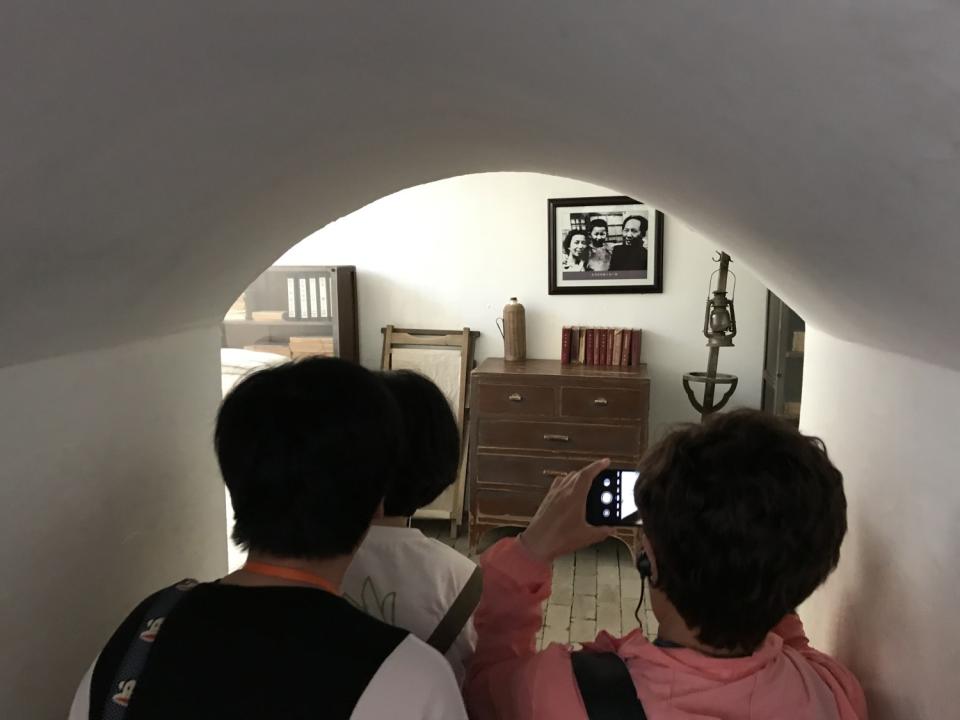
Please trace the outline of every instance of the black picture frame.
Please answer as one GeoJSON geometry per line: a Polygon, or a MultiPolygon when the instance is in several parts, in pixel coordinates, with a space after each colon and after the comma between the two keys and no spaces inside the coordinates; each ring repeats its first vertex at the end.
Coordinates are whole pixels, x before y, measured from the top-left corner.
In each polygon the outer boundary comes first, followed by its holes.
{"type": "MultiPolygon", "coordinates": [[[[662,212],[642,202],[626,196],[600,196],[602,197],[548,198],[548,295],[576,294],[663,293],[663,254],[664,216],[662,212]],[[617,247],[629,249],[637,247],[623,237],[624,224],[616,225],[617,217],[624,221],[638,216],[645,218],[647,223],[643,249],[625,253],[618,251],[617,257],[630,257],[632,264],[625,268],[616,269],[617,261],[611,259],[617,247]],[[587,259],[565,252],[562,246],[568,233],[582,228],[573,235],[585,235],[589,241],[589,225],[602,223],[607,229],[604,242],[600,243],[595,239],[591,242],[587,259]]],[[[636,231],[641,222],[627,223],[627,232],[636,231]]],[[[570,244],[578,244],[574,236],[570,244]]]]}

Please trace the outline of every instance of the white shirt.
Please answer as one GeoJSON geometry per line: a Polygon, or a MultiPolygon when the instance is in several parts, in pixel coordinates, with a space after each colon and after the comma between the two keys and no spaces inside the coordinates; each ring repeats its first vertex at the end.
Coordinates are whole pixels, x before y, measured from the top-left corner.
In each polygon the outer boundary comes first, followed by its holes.
{"type": "MultiPolygon", "coordinates": [[[[424,641],[428,639],[455,600],[474,571],[476,564],[452,548],[435,539],[427,538],[419,529],[373,525],[356,554],[342,582],[342,596],[375,618],[409,631],[424,641]]],[[[476,646],[476,632],[471,618],[446,654],[458,682],[462,684],[466,667],[476,646]]]]}
{"type": "MultiPolygon", "coordinates": [[[[351,715],[351,720],[381,720],[388,718],[399,720],[467,720],[463,702],[449,666],[440,654],[412,635],[408,635],[393,651],[381,665],[358,700],[351,715]]],[[[89,720],[90,684],[94,667],[92,664],[81,682],[71,706],[68,720],[89,720]]]]}

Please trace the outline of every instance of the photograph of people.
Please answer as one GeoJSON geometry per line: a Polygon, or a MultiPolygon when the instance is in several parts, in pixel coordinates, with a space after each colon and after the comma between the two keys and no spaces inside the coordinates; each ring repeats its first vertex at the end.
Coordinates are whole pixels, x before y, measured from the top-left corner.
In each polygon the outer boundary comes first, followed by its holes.
{"type": "Polygon", "coordinates": [[[622,229],[623,244],[614,248],[609,265],[609,271],[630,271],[647,270],[648,257],[647,238],[648,220],[644,217],[635,215],[624,218],[622,229]]]}
{"type": "Polygon", "coordinates": [[[661,293],[663,288],[663,213],[644,203],[625,196],[548,199],[547,237],[548,273],[548,294],[631,293],[661,293]]]}
{"type": "Polygon", "coordinates": [[[592,263],[592,251],[586,234],[583,230],[573,229],[568,231],[562,243],[563,254],[562,267],[564,271],[573,272],[589,272],[594,270],[592,263]]]}
{"type": "Polygon", "coordinates": [[[607,245],[609,232],[608,223],[603,218],[595,217],[589,221],[588,231],[592,250],[590,265],[592,270],[601,272],[606,271],[610,268],[611,258],[612,254],[607,245]]]}

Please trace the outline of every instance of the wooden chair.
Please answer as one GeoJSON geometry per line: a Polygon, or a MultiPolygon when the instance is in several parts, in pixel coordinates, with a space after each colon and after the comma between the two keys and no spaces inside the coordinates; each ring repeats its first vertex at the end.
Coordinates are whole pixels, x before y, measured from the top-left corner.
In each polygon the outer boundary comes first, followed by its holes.
{"type": "Polygon", "coordinates": [[[468,396],[469,374],[474,365],[475,340],[481,334],[466,327],[459,331],[397,328],[389,325],[381,329],[384,336],[381,369],[409,369],[422,373],[438,384],[447,396],[456,417],[461,439],[461,459],[456,481],[431,504],[417,511],[414,517],[449,520],[451,537],[457,537],[459,524],[462,520],[466,489],[468,396]],[[443,353],[457,354],[448,359],[443,353]]]}

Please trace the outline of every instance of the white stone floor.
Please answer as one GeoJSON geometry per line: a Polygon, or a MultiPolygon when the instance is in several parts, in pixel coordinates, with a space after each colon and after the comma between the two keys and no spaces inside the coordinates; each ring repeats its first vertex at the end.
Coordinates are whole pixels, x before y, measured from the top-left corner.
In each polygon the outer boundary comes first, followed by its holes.
{"type": "MultiPolygon", "coordinates": [[[[552,593],[547,603],[539,641],[541,648],[552,642],[576,644],[594,639],[599,631],[604,630],[615,636],[625,635],[639,626],[634,615],[640,598],[641,581],[629,551],[624,544],[616,540],[609,539],[599,544],[555,560],[552,593]]],[[[469,556],[465,525],[461,529],[461,536],[453,540],[449,535],[449,524],[441,521],[414,521],[415,525],[428,535],[442,541],[469,556]]],[[[648,595],[640,612],[644,633],[652,640],[657,634],[657,622],[650,609],[648,595]]],[[[502,529],[486,533],[477,549],[481,552],[498,539],[519,533],[519,529],[502,529]]]]}

